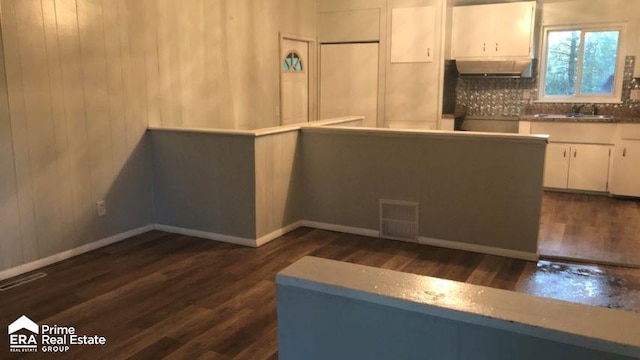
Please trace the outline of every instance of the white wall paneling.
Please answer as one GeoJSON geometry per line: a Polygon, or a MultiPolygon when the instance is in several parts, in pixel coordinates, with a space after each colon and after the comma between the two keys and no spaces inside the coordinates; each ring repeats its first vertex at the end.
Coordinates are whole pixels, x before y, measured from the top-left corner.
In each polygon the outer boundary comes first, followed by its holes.
{"type": "Polygon", "coordinates": [[[138,7],[147,9],[147,44],[150,44],[154,25],[157,32],[157,63],[147,64],[149,83],[149,97],[158,102],[159,110],[157,114],[155,106],[148,111],[150,124],[171,127],[238,129],[254,129],[279,125],[280,117],[276,110],[280,106],[279,85],[280,78],[279,33],[296,34],[312,38],[316,37],[316,0],[305,0],[225,1],[187,0],[178,2],[170,0],[146,1],[138,7]],[[153,65],[158,75],[153,75],[153,65]]]}
{"type": "MultiPolygon", "coordinates": [[[[16,176],[14,159],[12,134],[9,113],[9,107],[5,73],[3,70],[0,74],[0,200],[0,233],[4,234],[0,238],[0,269],[12,267],[21,263],[22,259],[22,253],[18,199],[16,176]]],[[[0,46],[0,68],[4,69],[4,51],[0,46]]],[[[2,32],[0,28],[0,44],[2,41],[2,32]]]]}
{"type": "Polygon", "coordinates": [[[291,224],[299,219],[286,211],[291,209],[291,204],[293,200],[293,178],[299,131],[290,131],[256,138],[255,147],[255,164],[256,208],[256,238],[260,237],[291,224]]]}
{"type": "Polygon", "coordinates": [[[147,113],[150,107],[145,91],[147,79],[146,66],[153,63],[153,53],[144,42],[155,35],[130,42],[139,29],[152,29],[140,17],[132,3],[125,0],[1,0],[3,48],[7,78],[5,92],[9,107],[9,115],[1,126],[10,130],[10,138],[3,142],[2,161],[10,164],[16,171],[0,184],[0,191],[8,200],[1,209],[10,223],[2,226],[5,235],[0,244],[3,253],[0,269],[27,263],[147,224],[151,222],[150,172],[145,148],[141,141],[147,127],[147,113]],[[108,213],[103,219],[96,216],[95,202],[106,198],[108,213]]]}
{"type": "Polygon", "coordinates": [[[346,11],[319,12],[318,17],[318,33],[319,41],[325,43],[348,42],[358,41],[363,42],[380,40],[380,9],[374,8],[369,9],[357,9],[346,11]]]}

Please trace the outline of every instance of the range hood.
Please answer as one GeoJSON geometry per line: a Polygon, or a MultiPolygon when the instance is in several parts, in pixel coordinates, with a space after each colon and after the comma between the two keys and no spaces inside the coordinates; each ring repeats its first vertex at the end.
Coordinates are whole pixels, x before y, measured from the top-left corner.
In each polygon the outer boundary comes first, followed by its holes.
{"type": "Polygon", "coordinates": [[[533,64],[533,59],[521,59],[519,60],[456,60],[456,66],[461,76],[466,77],[486,77],[519,78],[523,77],[527,78],[532,76],[533,64]]]}

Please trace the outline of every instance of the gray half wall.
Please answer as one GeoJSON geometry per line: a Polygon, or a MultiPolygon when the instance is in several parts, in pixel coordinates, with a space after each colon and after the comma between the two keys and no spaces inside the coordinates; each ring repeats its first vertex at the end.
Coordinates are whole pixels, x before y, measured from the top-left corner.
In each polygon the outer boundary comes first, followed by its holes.
{"type": "Polygon", "coordinates": [[[301,138],[301,181],[305,189],[300,195],[302,218],[311,221],[375,230],[379,228],[379,198],[419,202],[419,236],[427,238],[467,243],[524,252],[536,253],[540,211],[542,198],[542,171],[544,164],[545,143],[540,142],[468,137],[440,137],[431,135],[401,134],[379,134],[356,132],[329,133],[305,128],[301,138]]]}
{"type": "Polygon", "coordinates": [[[153,149],[153,173],[155,208],[155,222],[159,224],[249,239],[256,239],[255,168],[254,137],[220,134],[166,131],[152,131],[153,149]]]}

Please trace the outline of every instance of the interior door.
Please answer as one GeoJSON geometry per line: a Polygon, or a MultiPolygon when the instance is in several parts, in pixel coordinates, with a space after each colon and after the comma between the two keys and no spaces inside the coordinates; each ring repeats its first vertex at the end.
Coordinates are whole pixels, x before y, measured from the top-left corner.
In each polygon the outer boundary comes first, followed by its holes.
{"type": "Polygon", "coordinates": [[[281,87],[281,124],[284,125],[310,121],[309,120],[309,46],[308,42],[288,39],[283,39],[281,46],[281,68],[282,74],[281,87]]]}
{"type": "Polygon", "coordinates": [[[321,49],[320,100],[320,118],[325,119],[353,115],[365,115],[364,126],[371,127],[377,127],[378,73],[379,69],[378,65],[379,43],[349,43],[347,44],[322,44],[321,49]]]}

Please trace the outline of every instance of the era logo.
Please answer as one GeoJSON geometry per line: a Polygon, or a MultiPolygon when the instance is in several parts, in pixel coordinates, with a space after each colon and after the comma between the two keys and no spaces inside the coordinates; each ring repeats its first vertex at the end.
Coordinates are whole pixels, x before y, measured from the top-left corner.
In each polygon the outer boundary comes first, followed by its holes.
{"type": "Polygon", "coordinates": [[[36,335],[39,334],[39,326],[29,318],[23,315],[18,319],[8,326],[9,346],[11,352],[36,352],[38,344],[36,335]]]}

